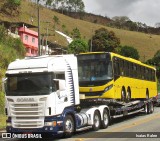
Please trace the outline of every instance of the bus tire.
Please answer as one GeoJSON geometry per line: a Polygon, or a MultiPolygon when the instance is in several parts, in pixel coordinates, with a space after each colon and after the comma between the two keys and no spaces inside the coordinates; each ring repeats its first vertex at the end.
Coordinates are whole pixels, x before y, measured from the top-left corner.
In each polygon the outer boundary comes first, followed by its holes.
{"type": "Polygon", "coordinates": [[[127,100],[125,101],[130,102],[131,100],[131,91],[128,87],[127,94],[127,100]]]}
{"type": "Polygon", "coordinates": [[[121,96],[121,100],[122,102],[126,102],[126,92],[124,87],[122,87],[121,96]]]}
{"type": "Polygon", "coordinates": [[[107,128],[109,124],[109,118],[110,120],[109,115],[109,114],[107,109],[104,109],[103,112],[103,120],[101,122],[101,128],[103,129],[107,128]]]}
{"type": "Polygon", "coordinates": [[[97,109],[94,113],[93,118],[93,124],[92,129],[95,131],[99,130],[101,121],[99,112],[98,111],[97,109]]]}
{"type": "Polygon", "coordinates": [[[71,115],[67,115],[65,118],[64,123],[64,136],[67,137],[71,137],[75,129],[74,121],[72,116],[71,115]]]}

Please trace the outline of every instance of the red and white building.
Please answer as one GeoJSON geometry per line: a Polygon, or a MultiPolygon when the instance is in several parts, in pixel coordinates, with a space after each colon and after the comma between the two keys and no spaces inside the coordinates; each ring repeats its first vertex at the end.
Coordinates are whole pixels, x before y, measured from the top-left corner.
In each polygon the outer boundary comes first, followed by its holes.
{"type": "Polygon", "coordinates": [[[25,26],[23,27],[18,28],[18,34],[20,37],[20,38],[24,45],[26,50],[26,56],[38,56],[38,33],[34,31],[29,29],[25,26]]]}

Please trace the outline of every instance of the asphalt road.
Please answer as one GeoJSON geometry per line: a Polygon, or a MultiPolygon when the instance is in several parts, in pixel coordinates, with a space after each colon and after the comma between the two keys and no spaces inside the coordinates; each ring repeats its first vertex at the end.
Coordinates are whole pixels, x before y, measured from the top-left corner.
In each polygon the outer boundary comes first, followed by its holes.
{"type": "MultiPolygon", "coordinates": [[[[129,116],[124,118],[120,118],[113,121],[111,125],[106,129],[100,129],[100,130],[96,132],[89,130],[81,132],[79,132],[72,136],[72,138],[64,139],[63,138],[59,139],[54,139],[52,140],[69,141],[107,141],[117,141],[115,140],[122,141],[138,141],[160,141],[160,107],[155,107],[154,113],[147,115],[141,113],[129,116]]],[[[0,140],[10,140],[17,141],[17,139],[3,139],[1,138],[0,140]]],[[[48,140],[52,141],[51,139],[48,140]]]]}
{"type": "MultiPolygon", "coordinates": [[[[114,120],[112,124],[106,129],[102,129],[96,132],[90,131],[86,131],[79,133],[75,134],[72,138],[69,139],[71,141],[103,141],[117,141],[115,140],[122,141],[132,141],[136,140],[141,141],[160,141],[160,107],[155,107],[154,113],[147,115],[141,113],[133,115],[123,118],[121,118],[114,120]]],[[[67,141],[69,140],[67,139],[61,139],[61,141],[67,141]]]]}

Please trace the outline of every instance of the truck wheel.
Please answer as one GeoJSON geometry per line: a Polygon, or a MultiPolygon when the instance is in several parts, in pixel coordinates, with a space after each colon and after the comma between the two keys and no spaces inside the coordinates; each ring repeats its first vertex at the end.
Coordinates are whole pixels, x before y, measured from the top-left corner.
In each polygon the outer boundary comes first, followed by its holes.
{"type": "Polygon", "coordinates": [[[149,105],[150,104],[146,103],[144,108],[145,114],[149,114],[149,105]]]}
{"type": "Polygon", "coordinates": [[[64,136],[67,137],[71,137],[74,131],[74,121],[71,115],[67,115],[65,118],[64,125],[64,136]]]}
{"type": "Polygon", "coordinates": [[[101,119],[100,121],[100,115],[98,111],[96,110],[94,113],[93,120],[93,124],[92,128],[95,132],[96,131],[100,128],[100,123],[101,119]]]}
{"type": "Polygon", "coordinates": [[[105,109],[104,108],[103,115],[103,119],[101,123],[101,127],[104,129],[108,127],[109,123],[109,114],[107,110],[105,109]]]}
{"type": "Polygon", "coordinates": [[[150,102],[149,105],[149,112],[150,114],[154,112],[154,107],[153,102],[150,102]]]}

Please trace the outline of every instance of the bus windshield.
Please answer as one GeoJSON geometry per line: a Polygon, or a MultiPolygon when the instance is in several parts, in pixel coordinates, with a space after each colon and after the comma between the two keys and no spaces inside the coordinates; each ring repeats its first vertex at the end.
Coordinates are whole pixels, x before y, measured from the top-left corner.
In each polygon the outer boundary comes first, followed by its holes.
{"type": "Polygon", "coordinates": [[[91,54],[87,54],[89,55],[79,55],[78,58],[78,64],[79,82],[80,86],[86,86],[86,85],[90,86],[94,86],[103,85],[107,83],[108,82],[113,79],[112,69],[112,65],[109,54],[101,54],[97,55],[91,54]]]}
{"type": "Polygon", "coordinates": [[[11,96],[20,96],[37,95],[45,95],[50,94],[53,90],[53,84],[52,80],[53,74],[49,73],[28,73],[26,74],[13,74],[7,75],[7,80],[6,95],[11,96]]]}

